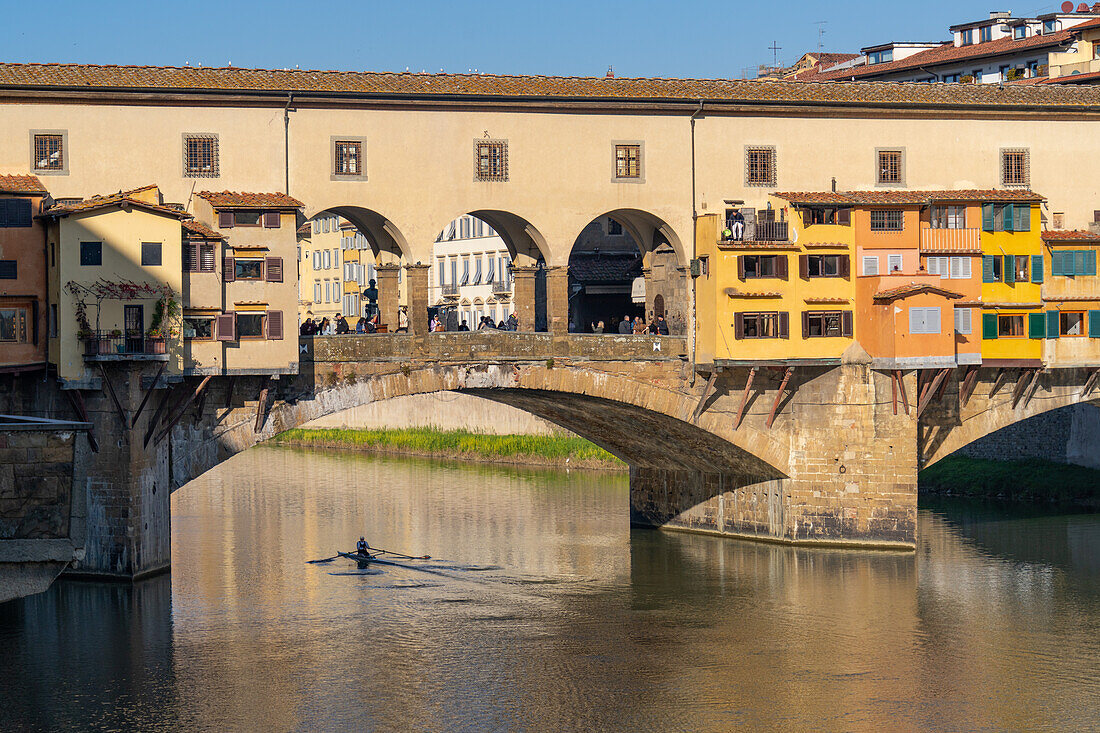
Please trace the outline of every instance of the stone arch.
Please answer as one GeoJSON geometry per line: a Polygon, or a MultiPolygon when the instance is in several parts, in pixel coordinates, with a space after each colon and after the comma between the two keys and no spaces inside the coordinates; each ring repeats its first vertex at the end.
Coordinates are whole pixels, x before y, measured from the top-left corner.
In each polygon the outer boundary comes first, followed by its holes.
{"type": "Polygon", "coordinates": [[[400,228],[392,221],[379,212],[362,206],[337,204],[320,208],[310,212],[307,218],[311,219],[320,214],[328,212],[338,215],[352,223],[367,239],[371,246],[373,252],[381,264],[397,264],[410,261],[412,254],[410,244],[400,228]]]}
{"type": "Polygon", "coordinates": [[[461,212],[450,218],[441,228],[441,234],[449,223],[464,216],[472,216],[488,224],[505,243],[513,263],[517,266],[532,266],[539,261],[549,261],[550,251],[546,238],[541,231],[537,228],[525,217],[508,211],[492,209],[476,209],[461,212]]]}

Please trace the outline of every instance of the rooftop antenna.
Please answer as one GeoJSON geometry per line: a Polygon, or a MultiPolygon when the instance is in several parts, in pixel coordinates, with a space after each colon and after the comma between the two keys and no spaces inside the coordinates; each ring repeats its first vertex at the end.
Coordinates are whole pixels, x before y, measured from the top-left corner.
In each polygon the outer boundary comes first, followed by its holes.
{"type": "Polygon", "coordinates": [[[778,50],[782,50],[782,47],[777,46],[777,42],[773,40],[773,44],[768,48],[773,51],[773,67],[778,67],[777,54],[778,50]]]}
{"type": "Polygon", "coordinates": [[[823,49],[823,37],[826,32],[824,26],[829,21],[823,20],[813,23],[818,26],[818,50],[820,53],[823,49]]]}

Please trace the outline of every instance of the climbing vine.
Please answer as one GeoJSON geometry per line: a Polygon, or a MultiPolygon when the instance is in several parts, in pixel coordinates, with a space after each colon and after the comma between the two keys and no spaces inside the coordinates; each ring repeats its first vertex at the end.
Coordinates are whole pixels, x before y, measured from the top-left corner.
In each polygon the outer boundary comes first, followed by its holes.
{"type": "Polygon", "coordinates": [[[78,337],[85,338],[92,336],[93,329],[88,317],[88,300],[92,300],[96,310],[96,322],[94,330],[98,331],[100,327],[99,318],[102,301],[107,299],[126,301],[158,298],[150,333],[156,327],[158,337],[167,333],[173,335],[171,326],[179,312],[179,302],[175,300],[175,292],[168,283],[140,283],[129,280],[112,281],[101,278],[90,284],[69,281],[65,287],[68,292],[76,297],[74,308],[78,326],[78,337]]]}

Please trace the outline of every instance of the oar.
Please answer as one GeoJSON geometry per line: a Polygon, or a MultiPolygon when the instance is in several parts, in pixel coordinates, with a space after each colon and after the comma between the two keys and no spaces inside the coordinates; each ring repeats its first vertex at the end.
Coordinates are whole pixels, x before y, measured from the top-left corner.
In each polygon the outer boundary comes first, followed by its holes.
{"type": "Polygon", "coordinates": [[[382,553],[405,559],[416,560],[426,560],[431,559],[431,555],[415,556],[411,556],[404,554],[379,548],[370,548],[376,551],[382,553]]]}
{"type": "Polygon", "coordinates": [[[311,564],[324,563],[330,562],[340,557],[339,555],[331,557],[322,559],[307,561],[307,564],[311,564]]]}

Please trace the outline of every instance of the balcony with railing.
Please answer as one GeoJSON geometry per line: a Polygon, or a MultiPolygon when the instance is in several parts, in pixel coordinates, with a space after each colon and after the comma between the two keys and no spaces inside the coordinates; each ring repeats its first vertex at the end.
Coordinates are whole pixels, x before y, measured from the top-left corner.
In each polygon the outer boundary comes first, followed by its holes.
{"type": "Polygon", "coordinates": [[[981,250],[980,241],[980,230],[976,228],[937,228],[923,227],[920,232],[920,253],[925,254],[980,254],[981,250]]]}
{"type": "Polygon", "coordinates": [[[509,278],[501,281],[494,281],[492,284],[492,294],[506,294],[512,292],[512,286],[509,278]]]}
{"type": "Polygon", "coordinates": [[[457,298],[459,295],[459,285],[455,283],[445,284],[440,285],[442,296],[448,298],[457,298]]]}
{"type": "Polygon", "coordinates": [[[732,231],[729,237],[725,235],[723,230],[721,244],[730,244],[760,242],[789,242],[789,221],[756,221],[745,225],[743,235],[740,239],[734,239],[732,231]]]}
{"type": "Polygon", "coordinates": [[[166,340],[162,337],[151,337],[140,334],[124,334],[117,331],[100,331],[80,336],[84,343],[84,360],[92,361],[168,361],[166,340]]]}

